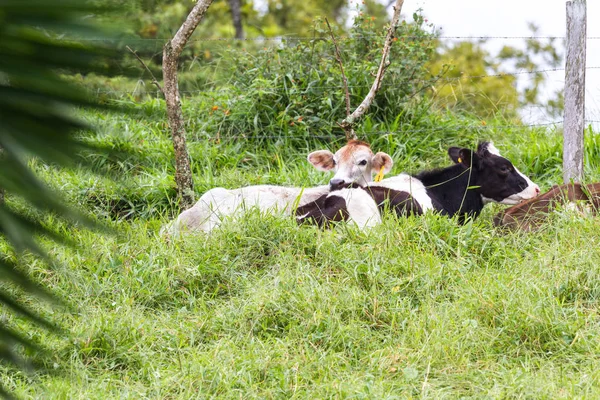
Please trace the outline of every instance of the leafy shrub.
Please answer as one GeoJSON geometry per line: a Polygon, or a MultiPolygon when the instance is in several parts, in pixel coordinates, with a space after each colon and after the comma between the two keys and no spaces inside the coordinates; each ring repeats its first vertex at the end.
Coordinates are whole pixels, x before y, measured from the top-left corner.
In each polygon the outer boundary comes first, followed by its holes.
{"type": "MultiPolygon", "coordinates": [[[[330,136],[335,122],[345,118],[344,92],[340,68],[335,57],[335,49],[323,22],[317,21],[315,25],[315,39],[308,41],[282,41],[280,46],[265,47],[254,54],[243,49],[226,49],[222,55],[223,64],[228,66],[222,73],[230,79],[230,83],[220,88],[218,92],[208,94],[211,101],[198,110],[210,115],[210,132],[206,132],[210,137],[237,136],[260,138],[277,137],[299,137],[330,136]]],[[[391,63],[387,70],[380,90],[368,112],[371,118],[377,121],[394,120],[399,116],[408,120],[413,114],[406,111],[412,101],[419,104],[420,95],[433,81],[425,67],[435,47],[434,36],[426,31],[427,25],[419,14],[415,14],[413,23],[402,22],[397,29],[390,57],[391,63]]],[[[347,77],[352,107],[357,107],[367,94],[374,80],[373,76],[380,62],[385,33],[377,31],[371,18],[359,15],[356,20],[349,36],[339,38],[345,73],[347,77]]]]}

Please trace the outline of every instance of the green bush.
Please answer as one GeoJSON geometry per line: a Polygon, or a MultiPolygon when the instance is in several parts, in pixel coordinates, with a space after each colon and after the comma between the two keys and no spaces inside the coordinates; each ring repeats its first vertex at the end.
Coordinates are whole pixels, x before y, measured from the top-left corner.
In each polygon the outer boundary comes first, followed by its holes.
{"type": "MultiPolygon", "coordinates": [[[[207,93],[196,111],[209,115],[208,125],[211,129],[206,133],[211,137],[241,136],[254,138],[331,136],[337,122],[341,121],[346,115],[341,71],[335,56],[335,50],[324,22],[316,21],[315,26],[315,40],[282,41],[281,45],[266,47],[254,53],[244,49],[234,48],[225,49],[221,55],[224,68],[221,74],[229,79],[229,83],[219,88],[218,92],[207,93]]],[[[408,123],[416,114],[408,110],[421,104],[422,94],[435,78],[430,78],[425,66],[435,48],[434,36],[426,31],[427,25],[419,14],[415,14],[413,23],[402,22],[397,29],[390,57],[391,63],[387,70],[381,88],[368,112],[370,118],[376,121],[394,121],[399,117],[408,123]]],[[[352,108],[356,108],[365,97],[374,81],[374,75],[380,63],[385,33],[376,30],[373,21],[366,17],[358,16],[349,36],[338,39],[348,83],[352,108]]],[[[336,130],[335,135],[340,135],[342,130],[336,130]]]]}

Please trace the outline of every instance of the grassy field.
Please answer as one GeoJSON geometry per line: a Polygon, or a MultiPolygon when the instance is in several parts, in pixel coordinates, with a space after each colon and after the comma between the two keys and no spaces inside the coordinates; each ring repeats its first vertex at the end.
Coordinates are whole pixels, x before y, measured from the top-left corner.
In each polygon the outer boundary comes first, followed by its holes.
{"type": "MultiPolygon", "coordinates": [[[[107,174],[103,177],[80,169],[61,170],[31,161],[34,170],[71,201],[114,228],[114,235],[95,233],[46,217],[46,224],[67,233],[77,247],[60,246],[42,239],[59,266],[51,268],[27,255],[21,261],[24,267],[71,305],[73,310],[62,310],[28,300],[32,306],[67,330],[65,334],[51,335],[5,313],[3,322],[29,330],[32,339],[47,345],[46,371],[28,375],[1,367],[0,383],[23,398],[90,399],[125,398],[183,399],[198,398],[600,398],[600,218],[586,218],[564,211],[555,213],[542,231],[531,234],[499,232],[490,223],[499,206],[490,206],[479,219],[458,227],[456,221],[434,215],[397,220],[389,215],[382,225],[366,233],[342,224],[327,232],[309,226],[297,227],[292,219],[252,214],[238,222],[228,223],[209,237],[189,237],[168,245],[159,239],[158,229],[172,217],[175,210],[171,148],[160,102],[148,100],[133,116],[91,115],[87,118],[103,127],[95,140],[131,152],[116,163],[94,155],[93,162],[107,174]]],[[[504,126],[464,129],[465,121],[442,115],[429,123],[437,129],[427,132],[390,124],[365,123],[366,130],[394,132],[390,135],[365,135],[377,150],[389,152],[396,162],[393,173],[447,164],[447,146],[474,146],[477,140],[490,139],[544,190],[561,179],[560,133],[504,126]]],[[[267,141],[205,140],[206,126],[190,117],[188,128],[197,193],[215,186],[233,187],[261,183],[312,185],[328,182],[329,176],[313,169],[304,159],[309,150],[339,147],[344,141],[271,139],[267,141]]],[[[600,180],[600,139],[588,132],[586,173],[590,180],[600,180]]],[[[186,116],[200,105],[186,102],[186,116]]]]}

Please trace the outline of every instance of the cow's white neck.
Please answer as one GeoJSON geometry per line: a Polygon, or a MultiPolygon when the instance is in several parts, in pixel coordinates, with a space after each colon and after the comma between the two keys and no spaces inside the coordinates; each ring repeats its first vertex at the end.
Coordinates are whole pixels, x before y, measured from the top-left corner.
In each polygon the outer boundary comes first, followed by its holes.
{"type": "Polygon", "coordinates": [[[320,197],[330,192],[329,185],[323,185],[315,187],[307,188],[288,188],[297,191],[296,197],[300,196],[298,203],[298,207],[314,201],[320,197]]]}
{"type": "Polygon", "coordinates": [[[413,198],[417,201],[423,212],[434,209],[432,201],[423,183],[418,179],[407,174],[403,173],[392,177],[381,180],[383,181],[370,183],[369,186],[377,186],[384,187],[395,190],[410,193],[413,198]]]}

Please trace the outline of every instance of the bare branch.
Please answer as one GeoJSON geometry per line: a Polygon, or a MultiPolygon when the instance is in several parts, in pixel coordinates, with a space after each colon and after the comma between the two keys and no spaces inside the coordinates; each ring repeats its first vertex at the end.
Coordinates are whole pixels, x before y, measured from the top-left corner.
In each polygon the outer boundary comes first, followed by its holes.
{"type": "MultiPolygon", "coordinates": [[[[340,50],[333,34],[333,30],[331,30],[331,25],[329,25],[329,20],[326,17],[325,20],[329,29],[329,34],[331,35],[331,39],[335,48],[335,57],[340,65],[340,69],[342,72],[342,81],[344,84],[344,89],[346,96],[346,117],[350,117],[350,93],[348,90],[348,79],[346,79],[346,75],[344,72],[344,65],[342,62],[342,55],[340,54],[340,50]]],[[[353,130],[349,136],[350,132],[346,132],[346,139],[350,140],[351,139],[356,139],[356,135],[353,130]]]]}
{"type": "Polygon", "coordinates": [[[128,46],[125,47],[138,59],[138,60],[142,66],[143,67],[148,71],[152,78],[152,83],[158,88],[160,92],[164,95],[164,92],[162,87],[144,61],[139,57],[137,53],[128,46]]]}
{"type": "Polygon", "coordinates": [[[394,13],[385,39],[382,57],[374,82],[369,92],[363,101],[354,112],[343,120],[341,124],[347,133],[353,127],[357,120],[363,116],[365,112],[372,103],[377,92],[380,88],[383,76],[385,71],[390,64],[389,57],[389,53],[398,23],[402,7],[404,0],[396,0],[396,3],[394,7],[394,13]]]}
{"type": "Polygon", "coordinates": [[[202,19],[208,8],[212,4],[213,0],[198,0],[196,4],[193,8],[184,22],[171,41],[169,42],[176,57],[178,57],[187,43],[189,39],[202,19]]]}

